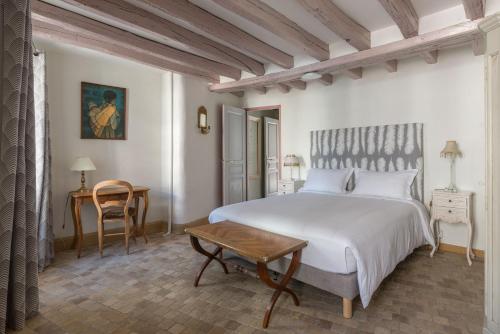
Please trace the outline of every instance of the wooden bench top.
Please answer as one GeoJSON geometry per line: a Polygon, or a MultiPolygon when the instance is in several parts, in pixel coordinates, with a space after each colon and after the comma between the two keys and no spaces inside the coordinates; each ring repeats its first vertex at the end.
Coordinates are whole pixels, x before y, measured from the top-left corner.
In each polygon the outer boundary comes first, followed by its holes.
{"type": "Polygon", "coordinates": [[[195,237],[217,245],[218,246],[232,251],[242,256],[261,263],[268,263],[307,246],[307,241],[293,238],[251,227],[230,221],[224,221],[218,223],[186,228],[185,232],[195,237]]]}

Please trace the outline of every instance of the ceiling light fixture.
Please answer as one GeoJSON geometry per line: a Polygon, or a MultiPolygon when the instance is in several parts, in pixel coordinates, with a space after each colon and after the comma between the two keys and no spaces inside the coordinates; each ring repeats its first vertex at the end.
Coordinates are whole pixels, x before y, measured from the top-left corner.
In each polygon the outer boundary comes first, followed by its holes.
{"type": "Polygon", "coordinates": [[[304,81],[309,81],[318,79],[322,77],[322,75],[316,72],[307,72],[302,75],[301,78],[304,81]]]}

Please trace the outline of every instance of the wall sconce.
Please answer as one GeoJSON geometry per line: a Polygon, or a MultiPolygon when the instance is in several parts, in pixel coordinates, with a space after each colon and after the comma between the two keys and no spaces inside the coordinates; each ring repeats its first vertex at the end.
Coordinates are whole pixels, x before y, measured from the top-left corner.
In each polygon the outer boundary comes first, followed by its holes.
{"type": "Polygon", "coordinates": [[[198,128],[200,129],[202,134],[208,134],[210,131],[210,127],[208,124],[208,119],[206,107],[202,106],[198,108],[198,128]]]}

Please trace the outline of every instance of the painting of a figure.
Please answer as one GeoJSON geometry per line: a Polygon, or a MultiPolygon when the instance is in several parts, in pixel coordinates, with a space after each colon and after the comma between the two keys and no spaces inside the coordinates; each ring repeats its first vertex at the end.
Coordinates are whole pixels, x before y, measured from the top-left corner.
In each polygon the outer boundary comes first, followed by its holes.
{"type": "Polygon", "coordinates": [[[82,82],[81,91],[81,139],[113,139],[122,140],[126,139],[126,89],[122,88],[91,83],[82,82]]]}

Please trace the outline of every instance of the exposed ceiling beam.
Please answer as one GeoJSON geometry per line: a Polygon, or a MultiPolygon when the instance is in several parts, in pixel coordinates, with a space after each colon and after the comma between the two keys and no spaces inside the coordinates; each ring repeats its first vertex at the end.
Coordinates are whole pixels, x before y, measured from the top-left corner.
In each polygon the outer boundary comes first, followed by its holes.
{"type": "Polygon", "coordinates": [[[436,64],[438,60],[438,50],[433,50],[433,51],[422,53],[421,52],[421,56],[425,61],[426,63],[431,64],[436,64]]]}
{"type": "Polygon", "coordinates": [[[259,0],[212,0],[217,4],[239,16],[243,17],[261,27],[269,31],[294,45],[299,48],[307,54],[318,60],[325,60],[329,59],[329,45],[315,36],[303,29],[296,23],[270,6],[259,0]]]}
{"type": "Polygon", "coordinates": [[[394,59],[385,62],[384,65],[388,72],[393,73],[393,72],[397,72],[398,60],[394,59]]]}
{"type": "MultiPolygon", "coordinates": [[[[418,36],[419,24],[419,18],[410,0],[378,0],[397,25],[405,38],[409,38],[418,36]]],[[[437,63],[437,53],[424,52],[421,55],[427,63],[432,64],[437,63]]]]}
{"type": "Polygon", "coordinates": [[[357,68],[355,68],[347,70],[345,73],[348,76],[352,79],[357,80],[362,78],[363,70],[362,66],[357,68]]]}
{"type": "Polygon", "coordinates": [[[194,76],[212,82],[218,82],[219,76],[211,73],[207,73],[197,69],[150,55],[117,45],[108,43],[79,33],[69,31],[62,27],[46,23],[32,18],[33,34],[36,36],[90,49],[135,61],[164,70],[194,76]]]}
{"type": "Polygon", "coordinates": [[[287,85],[293,88],[300,90],[305,90],[307,85],[306,82],[305,82],[301,80],[294,80],[292,81],[286,82],[286,86],[287,85]]]}
{"type": "Polygon", "coordinates": [[[486,40],[484,36],[480,36],[472,41],[472,44],[473,52],[475,56],[484,55],[484,54],[486,50],[486,40]]]}
{"type": "Polygon", "coordinates": [[[333,79],[334,79],[332,74],[323,74],[321,78],[317,80],[320,82],[324,85],[331,85],[333,83],[333,79]]]}
{"type": "Polygon", "coordinates": [[[254,89],[258,94],[263,95],[267,93],[267,88],[265,87],[255,87],[254,89]]]}
{"type": "Polygon", "coordinates": [[[485,14],[485,0],[462,0],[467,19],[474,20],[481,18],[483,18],[485,14]]]}
{"type": "Polygon", "coordinates": [[[272,85],[298,79],[305,73],[309,72],[328,73],[337,73],[359,67],[365,67],[380,64],[395,59],[402,59],[439,49],[461,46],[462,45],[471,44],[474,39],[483,35],[478,28],[479,20],[474,21],[468,21],[463,23],[427,33],[411,38],[393,42],[366,50],[334,58],[324,61],[298,67],[292,69],[274,73],[267,74],[263,76],[243,79],[236,81],[210,85],[211,91],[223,92],[234,91],[256,86],[263,86],[272,85]]]}
{"type": "Polygon", "coordinates": [[[206,72],[217,74],[236,79],[241,79],[241,71],[236,68],[185,52],[138,36],[126,31],[99,22],[70,11],[36,0],[32,0],[32,16],[39,21],[63,27],[68,30],[101,40],[106,42],[128,48],[131,48],[138,52],[143,52],[161,58],[195,68],[198,68],[206,72]]]}
{"type": "Polygon", "coordinates": [[[293,68],[293,57],[263,42],[258,39],[226,21],[195,5],[186,0],[141,0],[150,6],[152,10],[159,10],[170,17],[181,21],[191,26],[202,30],[214,37],[221,39],[240,50],[260,57],[271,63],[276,64],[284,68],[293,68]]]}
{"type": "Polygon", "coordinates": [[[279,91],[283,93],[288,93],[290,91],[290,87],[284,84],[280,83],[279,83],[276,85],[279,91]]]}
{"type": "Polygon", "coordinates": [[[263,75],[265,71],[263,64],[243,53],[232,49],[220,43],[193,32],[181,26],[164,19],[147,11],[121,0],[64,0],[65,2],[86,10],[103,17],[110,21],[115,21],[137,29],[151,33],[173,46],[182,50],[226,64],[257,75],[263,75]]]}
{"type": "Polygon", "coordinates": [[[240,98],[244,96],[244,91],[234,91],[236,92],[232,92],[230,93],[240,98]]]}
{"type": "Polygon", "coordinates": [[[347,15],[330,0],[298,0],[299,3],[310,13],[325,26],[359,50],[365,50],[370,48],[371,46],[370,32],[364,27],[347,15]]]}
{"type": "Polygon", "coordinates": [[[410,0],[379,0],[380,3],[391,17],[395,23],[396,23],[404,37],[407,38],[413,37],[418,35],[419,19],[417,14],[410,0]]]}

